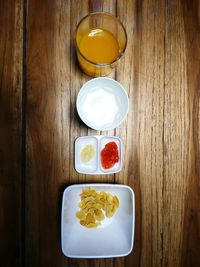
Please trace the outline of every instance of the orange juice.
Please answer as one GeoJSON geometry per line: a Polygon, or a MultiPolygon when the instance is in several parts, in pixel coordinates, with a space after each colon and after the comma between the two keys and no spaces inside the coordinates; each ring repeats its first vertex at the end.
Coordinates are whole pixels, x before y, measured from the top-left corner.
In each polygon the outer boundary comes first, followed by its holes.
{"type": "Polygon", "coordinates": [[[111,72],[115,67],[124,53],[126,48],[127,42],[127,36],[126,31],[122,23],[116,17],[111,14],[104,12],[94,12],[87,15],[81,19],[76,28],[75,39],[76,47],[76,51],[79,64],[82,70],[87,74],[94,77],[97,76],[105,76],[111,72]]]}
{"type": "Polygon", "coordinates": [[[111,72],[116,64],[115,60],[116,60],[120,53],[119,45],[117,40],[111,32],[107,30],[98,28],[94,28],[87,31],[83,34],[83,33],[77,35],[77,40],[78,40],[77,44],[80,52],[77,53],[80,66],[86,74],[93,76],[104,76],[111,72]],[[100,65],[98,64],[105,64],[105,66],[100,65]]]}
{"type": "Polygon", "coordinates": [[[79,49],[82,54],[86,58],[94,63],[109,63],[115,60],[119,54],[119,47],[118,42],[112,33],[107,30],[103,29],[91,29],[80,39],[79,48],[79,49]]]}

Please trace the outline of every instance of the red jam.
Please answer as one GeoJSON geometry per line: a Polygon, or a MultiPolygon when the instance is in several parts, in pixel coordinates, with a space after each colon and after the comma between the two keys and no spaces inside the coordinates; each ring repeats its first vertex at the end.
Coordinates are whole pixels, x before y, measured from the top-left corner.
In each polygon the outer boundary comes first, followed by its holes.
{"type": "Polygon", "coordinates": [[[117,144],[113,141],[108,143],[107,143],[104,148],[101,152],[101,162],[104,169],[108,169],[112,168],[115,164],[115,163],[119,162],[119,154],[117,144]]]}

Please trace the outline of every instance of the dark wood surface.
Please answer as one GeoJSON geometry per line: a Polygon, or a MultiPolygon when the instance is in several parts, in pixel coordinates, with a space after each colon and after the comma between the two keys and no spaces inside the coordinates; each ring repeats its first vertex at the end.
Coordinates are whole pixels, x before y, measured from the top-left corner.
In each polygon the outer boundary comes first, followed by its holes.
{"type": "Polygon", "coordinates": [[[29,267],[49,266],[112,267],[196,267],[200,266],[200,40],[200,2],[186,0],[160,1],[154,0],[112,1],[54,0],[0,0],[0,181],[0,266],[29,267]],[[74,32],[77,24],[83,16],[92,11],[106,11],[118,16],[125,26],[128,36],[128,46],[124,57],[114,72],[109,76],[120,82],[126,89],[130,99],[130,109],[127,119],[117,129],[103,133],[117,135],[122,139],[124,148],[124,166],[120,174],[95,176],[78,174],[74,169],[74,139],[80,136],[100,133],[86,127],[79,119],[75,107],[76,96],[81,86],[90,78],[81,72],[76,61],[74,42],[74,32]],[[66,185],[86,182],[103,182],[129,184],[133,189],[136,197],[136,219],[134,248],[132,253],[125,258],[85,260],[67,258],[62,254],[60,236],[61,196],[66,185]]]}
{"type": "Polygon", "coordinates": [[[22,62],[23,53],[22,49],[23,45],[23,1],[20,0],[16,1],[0,1],[0,74],[0,266],[21,266],[22,252],[22,227],[23,223],[22,200],[22,188],[23,188],[21,163],[23,155],[21,150],[22,144],[22,112],[23,108],[22,91],[22,84],[23,66],[22,62]]]}

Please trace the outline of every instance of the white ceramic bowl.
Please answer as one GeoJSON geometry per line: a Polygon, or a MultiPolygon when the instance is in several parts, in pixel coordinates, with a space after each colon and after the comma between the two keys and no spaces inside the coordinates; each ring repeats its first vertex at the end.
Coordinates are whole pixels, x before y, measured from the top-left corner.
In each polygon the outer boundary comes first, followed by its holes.
{"type": "Polygon", "coordinates": [[[76,185],[72,185],[66,188],[63,194],[62,207],[61,230],[61,236],[62,250],[65,256],[73,258],[102,258],[126,256],[133,250],[135,216],[135,199],[133,190],[129,186],[112,184],[78,184],[76,185]],[[84,188],[88,188],[89,187],[93,188],[97,191],[105,191],[117,196],[120,202],[120,206],[112,218],[107,218],[102,222],[102,226],[95,228],[86,228],[79,224],[79,220],[75,217],[75,213],[79,210],[78,204],[80,201],[80,194],[84,188]]]}
{"type": "Polygon", "coordinates": [[[91,128],[96,130],[103,131],[110,130],[115,128],[121,124],[127,115],[129,108],[129,101],[128,96],[126,91],[121,84],[110,78],[101,77],[92,79],[85,83],[80,90],[77,97],[76,105],[78,113],[80,117],[85,124],[91,128]]]}

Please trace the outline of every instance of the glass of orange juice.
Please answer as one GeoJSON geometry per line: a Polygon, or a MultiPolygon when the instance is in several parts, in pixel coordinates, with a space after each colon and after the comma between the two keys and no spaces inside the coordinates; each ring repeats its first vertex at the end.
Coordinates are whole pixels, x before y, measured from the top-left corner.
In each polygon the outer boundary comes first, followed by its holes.
{"type": "Polygon", "coordinates": [[[80,66],[84,72],[90,76],[96,77],[99,76],[105,76],[111,72],[115,67],[117,63],[124,53],[126,48],[127,42],[127,36],[126,31],[119,19],[112,15],[108,13],[102,12],[96,12],[88,15],[83,18],[79,23],[76,29],[75,39],[76,45],[77,56],[80,66]]]}

